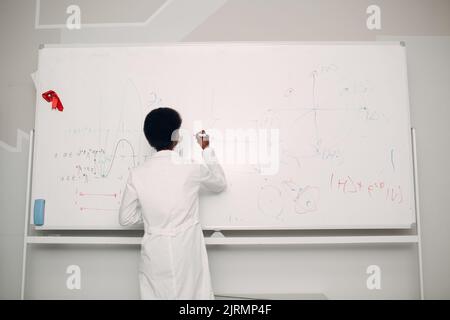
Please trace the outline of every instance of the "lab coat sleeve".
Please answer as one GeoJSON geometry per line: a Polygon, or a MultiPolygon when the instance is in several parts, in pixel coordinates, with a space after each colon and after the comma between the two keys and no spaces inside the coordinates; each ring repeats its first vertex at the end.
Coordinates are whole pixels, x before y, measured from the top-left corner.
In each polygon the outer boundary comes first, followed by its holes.
{"type": "Polygon", "coordinates": [[[124,191],[119,211],[119,223],[123,226],[125,226],[142,223],[142,215],[139,201],[137,193],[133,183],[132,173],[130,172],[124,191]]]}
{"type": "Polygon", "coordinates": [[[214,192],[221,192],[226,189],[227,184],[224,172],[216,157],[215,153],[213,149],[208,147],[202,151],[202,155],[205,163],[200,166],[200,183],[206,188],[214,192]]]}

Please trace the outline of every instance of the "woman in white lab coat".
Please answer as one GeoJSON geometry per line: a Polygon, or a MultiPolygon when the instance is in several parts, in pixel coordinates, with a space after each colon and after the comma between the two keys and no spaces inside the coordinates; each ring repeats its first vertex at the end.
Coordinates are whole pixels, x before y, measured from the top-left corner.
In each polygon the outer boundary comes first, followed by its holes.
{"type": "Polygon", "coordinates": [[[119,223],[125,226],[144,222],[145,233],[141,243],[141,256],[139,270],[140,293],[142,299],[213,299],[214,295],[212,290],[206,249],[198,212],[199,202],[198,191],[203,186],[215,192],[221,192],[227,186],[224,173],[209,145],[208,137],[203,133],[196,136],[203,151],[204,164],[182,164],[177,153],[173,151],[177,141],[172,141],[172,133],[181,127],[181,118],[175,110],[168,108],[157,108],[148,114],[144,123],[144,133],[151,146],[158,151],[140,166],[130,170],[119,212],[119,223]]]}

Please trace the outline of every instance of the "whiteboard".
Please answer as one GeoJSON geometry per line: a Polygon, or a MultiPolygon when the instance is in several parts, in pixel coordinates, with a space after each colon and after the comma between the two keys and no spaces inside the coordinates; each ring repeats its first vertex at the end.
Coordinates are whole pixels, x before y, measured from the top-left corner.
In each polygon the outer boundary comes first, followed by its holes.
{"type": "Polygon", "coordinates": [[[228,182],[228,189],[219,195],[201,191],[200,213],[203,229],[345,229],[410,228],[415,221],[411,137],[405,47],[397,43],[370,43],[196,43],[124,46],[45,47],[40,50],[36,82],[37,92],[32,189],[32,200],[45,199],[45,222],[41,229],[123,229],[118,223],[118,210],[128,170],[145,162],[154,152],[148,145],[142,132],[143,119],[150,110],[163,106],[174,107],[183,117],[182,133],[184,139],[177,149],[186,159],[198,157],[198,150],[190,148],[191,133],[203,127],[210,131],[212,143],[224,168],[228,182]],[[47,90],[56,90],[64,106],[63,113],[53,109],[40,95],[47,90]]]}

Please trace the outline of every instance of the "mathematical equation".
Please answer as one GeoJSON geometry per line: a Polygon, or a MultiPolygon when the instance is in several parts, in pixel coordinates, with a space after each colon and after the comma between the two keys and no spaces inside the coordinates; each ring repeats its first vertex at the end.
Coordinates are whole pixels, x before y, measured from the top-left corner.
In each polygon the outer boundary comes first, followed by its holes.
{"type": "Polygon", "coordinates": [[[337,176],[334,172],[330,176],[330,189],[334,191],[339,192],[343,194],[347,194],[366,193],[369,197],[373,197],[380,194],[384,196],[386,200],[395,203],[399,204],[403,202],[403,193],[401,185],[391,185],[382,180],[368,182],[364,182],[360,179],[357,179],[349,175],[345,176],[337,176]]]}

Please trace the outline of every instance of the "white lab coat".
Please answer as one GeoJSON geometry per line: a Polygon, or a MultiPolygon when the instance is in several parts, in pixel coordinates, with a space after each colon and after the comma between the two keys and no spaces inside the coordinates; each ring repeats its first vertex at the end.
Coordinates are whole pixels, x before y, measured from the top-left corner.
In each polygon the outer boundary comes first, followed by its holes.
{"type": "Polygon", "coordinates": [[[224,173],[216,158],[212,149],[206,148],[203,152],[204,164],[181,164],[177,152],[166,150],[160,151],[155,154],[142,165],[131,170],[124,192],[119,212],[119,223],[125,226],[144,222],[145,233],[141,243],[141,254],[139,270],[140,293],[142,299],[214,299],[211,283],[207,254],[202,230],[199,220],[199,187],[203,186],[212,191],[219,192],[225,189],[226,183],[224,173]]]}

